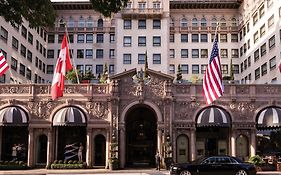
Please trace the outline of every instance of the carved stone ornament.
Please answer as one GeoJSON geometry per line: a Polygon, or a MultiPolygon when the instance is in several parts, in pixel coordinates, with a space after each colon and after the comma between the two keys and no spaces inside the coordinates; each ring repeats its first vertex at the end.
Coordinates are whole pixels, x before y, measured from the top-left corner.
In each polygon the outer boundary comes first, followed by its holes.
{"type": "Polygon", "coordinates": [[[189,102],[183,101],[181,102],[176,102],[175,109],[175,117],[176,119],[187,120],[192,120],[192,117],[196,108],[197,107],[201,104],[194,102],[189,102]]]}
{"type": "Polygon", "coordinates": [[[29,110],[29,112],[35,116],[35,117],[43,119],[48,119],[50,115],[52,110],[50,109],[54,106],[53,105],[50,101],[41,101],[39,102],[28,102],[27,106],[29,110]]]}
{"type": "Polygon", "coordinates": [[[1,94],[29,94],[30,90],[30,87],[28,86],[13,86],[9,85],[11,86],[5,86],[1,88],[1,94]]]}
{"type": "Polygon", "coordinates": [[[96,118],[106,118],[108,113],[108,107],[107,102],[87,102],[86,105],[87,110],[88,108],[89,114],[91,114],[96,118]]]}
{"type": "Polygon", "coordinates": [[[146,92],[148,92],[147,95],[149,97],[156,97],[154,96],[158,97],[160,96],[160,97],[164,96],[165,90],[164,92],[165,84],[165,80],[156,78],[157,77],[152,77],[150,82],[148,86],[150,87],[148,88],[146,88],[146,92]]]}

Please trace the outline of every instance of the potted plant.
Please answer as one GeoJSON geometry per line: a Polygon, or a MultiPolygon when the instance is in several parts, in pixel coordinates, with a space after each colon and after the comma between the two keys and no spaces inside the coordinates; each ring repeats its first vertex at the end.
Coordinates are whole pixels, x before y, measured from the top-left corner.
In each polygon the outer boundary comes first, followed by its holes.
{"type": "Polygon", "coordinates": [[[264,160],[258,155],[253,155],[255,156],[250,157],[248,161],[250,163],[254,164],[256,168],[257,171],[262,171],[262,167],[261,169],[262,164],[264,164],[264,160]]]}
{"type": "Polygon", "coordinates": [[[66,73],[66,79],[71,81],[73,83],[77,83],[78,82],[77,79],[77,73],[79,78],[81,76],[80,72],[75,69],[72,69],[66,73]]]}
{"type": "Polygon", "coordinates": [[[82,77],[81,80],[82,78],[81,82],[84,83],[90,83],[90,82],[94,77],[95,79],[95,77],[91,70],[87,70],[85,73],[85,75],[84,73],[82,77]]]}

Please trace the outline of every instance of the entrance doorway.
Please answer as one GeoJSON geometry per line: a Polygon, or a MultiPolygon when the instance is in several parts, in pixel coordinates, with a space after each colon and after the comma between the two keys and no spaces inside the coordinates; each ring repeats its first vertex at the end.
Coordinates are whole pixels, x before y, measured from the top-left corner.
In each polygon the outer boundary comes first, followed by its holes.
{"type": "Polygon", "coordinates": [[[134,107],[130,110],[128,112],[126,116],[126,166],[141,167],[150,167],[155,166],[155,155],[157,147],[157,124],[156,115],[154,111],[150,107],[142,105],[143,106],[138,106],[134,107]]]}
{"type": "Polygon", "coordinates": [[[95,166],[105,166],[106,152],[106,140],[104,136],[102,135],[97,135],[94,140],[95,144],[95,149],[94,154],[95,152],[95,156],[94,163],[95,161],[95,166]]]}

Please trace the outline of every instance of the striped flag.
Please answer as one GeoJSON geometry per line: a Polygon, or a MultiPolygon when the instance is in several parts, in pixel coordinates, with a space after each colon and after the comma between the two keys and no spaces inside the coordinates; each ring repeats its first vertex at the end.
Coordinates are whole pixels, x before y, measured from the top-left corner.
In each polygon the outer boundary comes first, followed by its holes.
{"type": "Polygon", "coordinates": [[[7,71],[9,67],[5,58],[1,50],[0,51],[0,76],[1,76],[7,71]]]}
{"type": "Polygon", "coordinates": [[[221,96],[223,95],[224,89],[222,79],[221,66],[220,62],[218,44],[218,39],[216,34],[215,38],[211,54],[209,63],[206,70],[203,81],[203,94],[206,104],[210,104],[221,96]]]}

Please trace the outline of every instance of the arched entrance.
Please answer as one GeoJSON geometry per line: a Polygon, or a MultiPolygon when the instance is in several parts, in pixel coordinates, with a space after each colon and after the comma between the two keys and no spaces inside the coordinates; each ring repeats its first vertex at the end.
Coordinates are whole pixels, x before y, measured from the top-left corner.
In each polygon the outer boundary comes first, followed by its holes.
{"type": "Polygon", "coordinates": [[[200,112],[197,118],[196,125],[196,141],[197,157],[206,156],[221,155],[225,155],[229,154],[229,138],[231,123],[231,119],[229,114],[223,109],[218,107],[213,106],[204,109],[200,112]]]}
{"type": "Polygon", "coordinates": [[[41,135],[38,137],[37,144],[37,153],[36,164],[40,165],[43,164],[41,165],[46,165],[47,159],[47,136],[45,135],[41,135]]]}
{"type": "Polygon", "coordinates": [[[150,107],[146,105],[136,105],[131,108],[127,113],[125,123],[126,121],[126,166],[135,166],[135,167],[139,166],[150,167],[155,166],[155,155],[157,147],[157,124],[156,115],[154,111],[150,107]]]}
{"type": "Polygon", "coordinates": [[[94,149],[95,159],[94,157],[95,166],[105,166],[106,152],[106,140],[104,136],[100,134],[96,136],[94,140],[95,144],[95,151],[94,149]]]}

